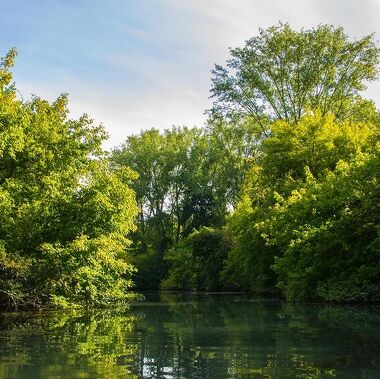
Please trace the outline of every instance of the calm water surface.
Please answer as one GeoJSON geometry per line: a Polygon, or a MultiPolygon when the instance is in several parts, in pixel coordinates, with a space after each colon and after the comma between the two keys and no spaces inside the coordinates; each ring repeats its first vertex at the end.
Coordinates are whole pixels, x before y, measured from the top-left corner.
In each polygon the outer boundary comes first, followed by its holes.
{"type": "Polygon", "coordinates": [[[2,314],[0,320],[0,378],[157,378],[370,378],[380,378],[380,306],[365,306],[290,305],[279,301],[253,299],[246,295],[195,295],[163,293],[148,295],[146,301],[132,305],[130,309],[122,312],[111,311],[101,312],[2,314]]]}

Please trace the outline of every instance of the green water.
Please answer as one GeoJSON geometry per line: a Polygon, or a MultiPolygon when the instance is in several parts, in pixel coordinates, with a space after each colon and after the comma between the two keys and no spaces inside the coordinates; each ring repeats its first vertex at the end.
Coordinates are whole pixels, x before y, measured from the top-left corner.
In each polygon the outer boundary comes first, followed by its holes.
{"type": "Polygon", "coordinates": [[[99,312],[2,314],[0,320],[0,378],[201,378],[380,378],[380,306],[289,305],[279,301],[253,299],[246,295],[195,295],[162,293],[148,295],[146,301],[131,306],[129,310],[99,312]]]}

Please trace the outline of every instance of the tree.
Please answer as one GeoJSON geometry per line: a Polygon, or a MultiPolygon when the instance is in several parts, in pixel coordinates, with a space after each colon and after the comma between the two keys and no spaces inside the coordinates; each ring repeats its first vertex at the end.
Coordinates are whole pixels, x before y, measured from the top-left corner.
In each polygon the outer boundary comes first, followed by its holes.
{"type": "Polygon", "coordinates": [[[165,259],[171,263],[168,276],[162,283],[162,287],[168,289],[195,290],[209,290],[213,291],[222,289],[222,284],[220,276],[224,261],[227,257],[227,254],[231,247],[231,239],[225,231],[204,227],[193,232],[167,252],[165,259]]]}
{"type": "Polygon", "coordinates": [[[130,167],[140,176],[132,185],[135,191],[139,207],[138,228],[133,237],[133,247],[137,268],[136,281],[138,288],[157,288],[161,279],[166,275],[167,266],[163,259],[164,253],[171,245],[173,241],[178,240],[182,231],[183,217],[181,204],[183,200],[186,183],[186,172],[185,167],[190,149],[197,135],[198,131],[185,128],[169,130],[162,134],[156,129],[147,130],[138,135],[128,137],[127,141],[119,148],[114,150],[110,159],[112,167],[116,169],[123,167],[130,167]]]}
{"type": "Polygon", "coordinates": [[[234,239],[234,245],[229,255],[223,273],[224,283],[240,288],[258,290],[273,288],[276,284],[290,300],[313,300],[348,301],[377,300],[380,295],[377,277],[379,273],[378,218],[379,134],[379,126],[375,124],[337,121],[333,116],[318,112],[305,115],[295,124],[279,120],[270,126],[271,134],[262,144],[262,153],[246,179],[243,199],[228,221],[228,228],[234,239]]]}
{"type": "Polygon", "coordinates": [[[135,275],[138,287],[157,288],[161,280],[165,277],[169,261],[164,260],[165,253],[172,247],[194,231],[204,227],[220,228],[224,223],[228,211],[235,206],[239,195],[239,188],[250,160],[257,150],[256,138],[257,128],[248,122],[227,123],[219,119],[209,121],[207,129],[173,128],[162,133],[154,129],[146,131],[136,136],[130,136],[120,148],[114,150],[111,157],[111,164],[114,168],[129,166],[138,173],[139,177],[132,185],[136,192],[140,211],[137,230],[133,237],[133,248],[139,272],[135,275]]]}
{"type": "Polygon", "coordinates": [[[13,50],[1,61],[0,68],[0,274],[0,305],[58,306],[91,304],[102,305],[125,301],[128,296],[133,269],[126,249],[129,243],[127,236],[134,227],[134,221],[137,210],[134,193],[129,186],[135,175],[127,168],[111,174],[101,145],[107,136],[102,126],[96,126],[85,114],[78,120],[68,119],[68,100],[66,95],[62,95],[52,104],[36,96],[29,101],[17,100],[15,87],[12,83],[11,69],[15,55],[13,50]]]}
{"type": "Polygon", "coordinates": [[[217,65],[212,72],[212,98],[214,98],[213,113],[228,116],[250,117],[266,131],[269,122],[275,120],[284,120],[290,122],[296,122],[309,110],[319,109],[323,115],[332,112],[338,120],[342,120],[360,113],[360,107],[354,105],[360,101],[360,91],[366,88],[365,84],[376,79],[378,75],[379,50],[376,46],[372,34],[356,41],[350,41],[342,28],[323,24],[309,30],[293,31],[288,24],[280,24],[260,31],[259,35],[248,40],[243,48],[230,49],[232,58],[227,61],[227,68],[217,65]]]}
{"type": "Polygon", "coordinates": [[[345,161],[340,161],[335,170],[328,173],[324,179],[318,181],[310,177],[304,186],[296,191],[290,196],[278,202],[266,226],[270,226],[271,234],[268,238],[268,243],[275,243],[280,246],[283,253],[277,258],[273,267],[278,276],[278,285],[289,300],[359,301],[378,301],[380,297],[380,287],[379,283],[380,267],[379,199],[380,193],[378,188],[379,174],[379,145],[377,142],[372,153],[359,153],[345,161]],[[278,236],[275,230],[282,230],[282,235],[278,236]]]}

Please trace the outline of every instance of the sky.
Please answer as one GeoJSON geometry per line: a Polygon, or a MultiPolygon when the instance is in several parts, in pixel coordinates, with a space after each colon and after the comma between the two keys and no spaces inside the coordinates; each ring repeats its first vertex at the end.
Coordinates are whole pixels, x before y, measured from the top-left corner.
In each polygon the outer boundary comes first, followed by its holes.
{"type": "MultiPolygon", "coordinates": [[[[133,0],[0,0],[0,56],[4,55],[10,48],[16,47],[18,52],[14,71],[14,80],[21,96],[27,99],[33,94],[52,101],[62,93],[69,93],[70,116],[76,118],[85,112],[98,123],[102,123],[111,137],[105,144],[106,149],[120,145],[128,136],[153,127],[161,130],[175,125],[202,126],[206,120],[205,110],[210,109],[211,70],[215,64],[224,64],[229,55],[229,47],[243,46],[246,40],[257,34],[259,28],[266,28],[279,22],[288,22],[295,29],[310,28],[322,23],[341,25],[352,40],[374,32],[376,41],[380,40],[380,0],[133,0]]],[[[380,105],[380,89],[379,82],[369,85],[366,95],[380,105]]]]}

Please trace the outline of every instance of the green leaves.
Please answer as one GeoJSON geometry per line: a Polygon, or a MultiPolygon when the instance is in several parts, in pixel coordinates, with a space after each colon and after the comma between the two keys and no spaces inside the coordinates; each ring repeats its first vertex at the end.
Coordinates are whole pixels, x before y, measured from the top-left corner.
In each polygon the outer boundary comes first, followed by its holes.
{"type": "Polygon", "coordinates": [[[379,235],[377,226],[379,221],[378,191],[379,169],[379,152],[378,147],[372,153],[358,154],[347,162],[338,164],[336,169],[321,180],[306,187],[301,196],[292,202],[286,201],[271,218],[272,228],[274,232],[273,240],[281,244],[285,256],[278,258],[274,267],[279,277],[279,285],[290,299],[317,298],[332,301],[346,301],[375,300],[380,297],[380,289],[378,285],[379,259],[378,241],[379,235]]]}
{"type": "Polygon", "coordinates": [[[261,31],[242,47],[233,49],[226,67],[215,66],[212,80],[213,114],[205,129],[177,127],[162,132],[152,129],[131,137],[108,158],[101,146],[108,134],[85,114],[77,120],[68,119],[68,97],[64,94],[51,103],[38,97],[25,101],[17,100],[11,70],[16,53],[13,49],[0,62],[0,289],[0,303],[72,306],[85,303],[101,306],[125,301],[133,274],[141,288],[156,288],[170,270],[163,285],[168,288],[205,289],[231,288],[260,291],[275,291],[276,284],[289,299],[360,300],[378,299],[380,291],[376,281],[379,273],[379,134],[380,116],[373,102],[360,97],[361,90],[378,76],[379,51],[372,35],[350,42],[342,28],[324,25],[308,30],[294,31],[285,23],[261,31]],[[139,273],[135,274],[132,261],[138,266],[139,273]]]}
{"type": "Polygon", "coordinates": [[[111,157],[111,164],[114,168],[129,166],[140,175],[132,185],[136,192],[140,209],[138,229],[134,236],[133,248],[136,255],[136,264],[139,269],[136,279],[138,286],[159,286],[159,281],[166,275],[167,265],[163,258],[165,252],[194,231],[206,226],[213,227],[221,227],[229,210],[234,207],[239,197],[240,186],[244,179],[245,171],[249,167],[251,158],[257,155],[257,137],[260,133],[250,120],[240,123],[227,123],[222,120],[210,120],[207,129],[172,128],[161,133],[154,129],[143,132],[139,135],[129,137],[124,145],[114,151],[111,157]]]}
{"type": "Polygon", "coordinates": [[[0,58],[0,96],[4,97],[13,93],[13,89],[11,83],[12,78],[12,74],[10,70],[12,67],[17,54],[17,52],[15,48],[13,48],[3,57],[0,58]]]}
{"type": "Polygon", "coordinates": [[[165,259],[169,261],[171,265],[168,276],[162,283],[162,287],[166,289],[199,290],[220,290],[224,287],[220,276],[224,261],[231,247],[231,240],[229,236],[225,231],[205,227],[195,231],[172,248],[167,253],[165,259]]]}
{"type": "Polygon", "coordinates": [[[126,241],[111,235],[103,235],[97,238],[89,238],[83,235],[63,246],[59,244],[43,244],[40,249],[41,258],[34,262],[34,269],[38,278],[43,281],[43,289],[49,293],[54,305],[59,301],[65,300],[68,305],[80,305],[107,306],[125,303],[129,296],[127,291],[132,287],[131,275],[134,271],[134,267],[128,262],[128,257],[125,251],[126,241]]]}
{"type": "Polygon", "coordinates": [[[16,100],[13,87],[9,85],[11,79],[9,70],[16,52],[12,51],[0,62],[0,82],[3,86],[0,95],[0,239],[2,250],[0,261],[0,288],[5,288],[0,294],[0,305],[11,305],[40,306],[49,304],[73,306],[87,304],[106,305],[124,301],[131,284],[131,274],[134,269],[126,252],[129,242],[127,235],[133,229],[137,210],[134,192],[128,187],[136,175],[128,168],[110,173],[101,145],[106,136],[104,129],[95,125],[85,114],[78,120],[68,120],[68,95],[62,95],[52,103],[37,97],[27,101],[16,100]]]}
{"type": "Polygon", "coordinates": [[[349,41],[342,28],[324,25],[308,30],[303,29],[299,32],[292,30],[289,24],[280,24],[260,31],[259,35],[247,41],[245,47],[230,50],[232,58],[227,61],[227,68],[217,65],[213,71],[211,92],[214,99],[213,113],[221,114],[231,117],[235,115],[253,117],[257,123],[266,129],[269,120],[284,120],[296,123],[308,109],[320,109],[322,116],[332,111],[339,120],[349,117],[352,106],[358,99],[358,95],[365,87],[365,83],[376,79],[378,74],[379,51],[371,35],[354,42],[349,41]]]}
{"type": "Polygon", "coordinates": [[[332,115],[322,116],[321,111],[303,116],[296,125],[281,120],[272,124],[270,136],[262,143],[262,154],[248,176],[245,186],[245,197],[229,220],[228,227],[235,236],[235,244],[229,256],[224,273],[224,279],[239,288],[261,289],[263,278],[273,278],[272,268],[275,272],[277,285],[289,300],[359,301],[376,300],[380,297],[380,289],[378,285],[379,255],[378,243],[379,235],[377,226],[379,222],[378,190],[379,176],[379,141],[378,126],[370,123],[344,122],[335,120],[332,115]],[[239,279],[239,272],[246,272],[247,281],[239,279]]]}

